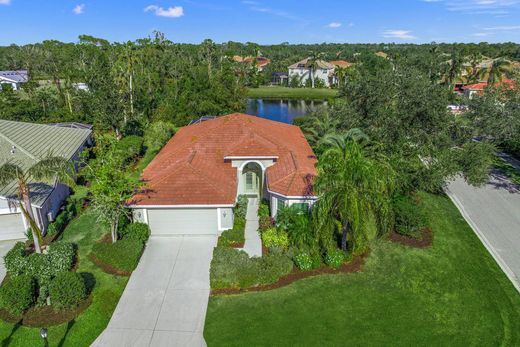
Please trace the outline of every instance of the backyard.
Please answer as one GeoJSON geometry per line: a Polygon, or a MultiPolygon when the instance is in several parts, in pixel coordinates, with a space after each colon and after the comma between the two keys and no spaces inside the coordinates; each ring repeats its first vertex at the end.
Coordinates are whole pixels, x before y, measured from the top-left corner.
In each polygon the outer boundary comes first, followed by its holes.
{"type": "MultiPolygon", "coordinates": [[[[96,215],[88,210],[70,223],[63,233],[62,240],[77,244],[79,263],[77,273],[86,272],[92,274],[95,280],[95,284],[92,294],[92,304],[76,319],[60,325],[48,327],[49,346],[89,346],[107,325],[128,280],[127,277],[115,276],[104,272],[92,263],[88,257],[93,244],[107,231],[96,219],[96,215]]],[[[29,328],[0,321],[0,339],[2,346],[35,346],[41,344],[42,340],[39,334],[39,328],[29,328]]]]}
{"type": "Polygon", "coordinates": [[[312,100],[325,100],[336,97],[338,93],[337,89],[321,88],[294,88],[275,86],[261,86],[257,88],[249,88],[246,95],[251,98],[274,99],[289,99],[312,100]]]}
{"type": "Polygon", "coordinates": [[[449,345],[516,346],[520,344],[520,296],[448,198],[421,193],[427,217],[434,234],[433,246],[426,249],[414,249],[384,240],[376,241],[362,271],[354,274],[326,275],[302,280],[276,290],[227,296],[215,296],[210,298],[204,333],[208,346],[310,345],[400,345],[404,346],[423,345],[449,345]]]}

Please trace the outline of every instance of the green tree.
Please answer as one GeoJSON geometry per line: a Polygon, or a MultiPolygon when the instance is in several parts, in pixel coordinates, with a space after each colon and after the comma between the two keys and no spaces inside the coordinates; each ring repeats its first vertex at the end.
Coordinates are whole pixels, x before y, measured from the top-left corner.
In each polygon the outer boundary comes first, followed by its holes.
{"type": "Polygon", "coordinates": [[[506,76],[509,70],[511,63],[507,60],[503,58],[498,58],[493,60],[490,66],[486,67],[481,70],[481,75],[480,75],[482,79],[487,77],[488,85],[493,85],[497,83],[502,81],[506,76]]]}
{"type": "Polygon", "coordinates": [[[42,182],[63,183],[73,185],[74,183],[75,170],[73,164],[69,161],[61,157],[48,156],[27,169],[25,169],[14,163],[7,162],[0,166],[0,185],[6,185],[16,180],[18,194],[20,202],[20,209],[29,223],[32,233],[36,252],[41,253],[42,232],[35,220],[32,208],[30,195],[31,181],[42,182]]]}
{"type": "Polygon", "coordinates": [[[351,232],[350,239],[352,243],[349,247],[353,252],[363,245],[356,245],[355,240],[364,239],[363,231],[367,230],[367,224],[374,215],[380,231],[384,231],[391,221],[391,212],[390,201],[394,187],[394,175],[389,165],[383,162],[368,158],[359,144],[349,139],[339,141],[325,152],[320,158],[318,166],[318,175],[315,186],[319,199],[313,210],[313,217],[320,234],[327,240],[328,236],[334,233],[341,233],[341,249],[347,251],[347,241],[351,232]]]}

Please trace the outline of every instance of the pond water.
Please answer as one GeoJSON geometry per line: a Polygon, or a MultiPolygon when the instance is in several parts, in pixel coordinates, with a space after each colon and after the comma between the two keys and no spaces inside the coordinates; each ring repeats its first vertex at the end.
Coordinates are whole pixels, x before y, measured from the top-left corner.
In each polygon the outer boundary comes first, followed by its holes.
{"type": "Polygon", "coordinates": [[[326,104],[326,101],[295,100],[285,100],[279,99],[275,100],[271,99],[262,99],[248,98],[247,103],[246,114],[255,115],[264,118],[285,123],[292,124],[294,119],[295,118],[307,115],[318,106],[326,104]]]}

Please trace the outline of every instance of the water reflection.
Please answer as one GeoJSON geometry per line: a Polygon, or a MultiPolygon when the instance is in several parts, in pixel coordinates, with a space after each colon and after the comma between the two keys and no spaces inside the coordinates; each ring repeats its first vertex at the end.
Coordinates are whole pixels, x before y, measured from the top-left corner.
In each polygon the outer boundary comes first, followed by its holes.
{"type": "Polygon", "coordinates": [[[270,100],[248,98],[247,103],[246,113],[249,114],[276,121],[292,124],[294,119],[306,115],[319,106],[328,103],[325,101],[295,100],[281,100],[283,99],[276,100],[268,99],[270,100]]]}

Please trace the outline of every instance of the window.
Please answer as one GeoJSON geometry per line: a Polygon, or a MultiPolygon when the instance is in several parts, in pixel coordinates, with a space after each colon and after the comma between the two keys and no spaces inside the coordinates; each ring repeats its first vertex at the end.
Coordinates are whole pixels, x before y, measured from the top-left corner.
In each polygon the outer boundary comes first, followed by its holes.
{"type": "Polygon", "coordinates": [[[285,207],[285,200],[284,200],[277,198],[277,211],[279,211],[285,207]]]}
{"type": "Polygon", "coordinates": [[[322,69],[322,73],[327,74],[327,70],[326,69],[322,69]]]}
{"type": "Polygon", "coordinates": [[[308,212],[309,208],[309,204],[307,203],[294,203],[290,206],[294,207],[294,208],[304,212],[308,212]]]}
{"type": "Polygon", "coordinates": [[[246,190],[251,191],[253,190],[253,173],[251,172],[247,172],[246,175],[246,190]]]}

